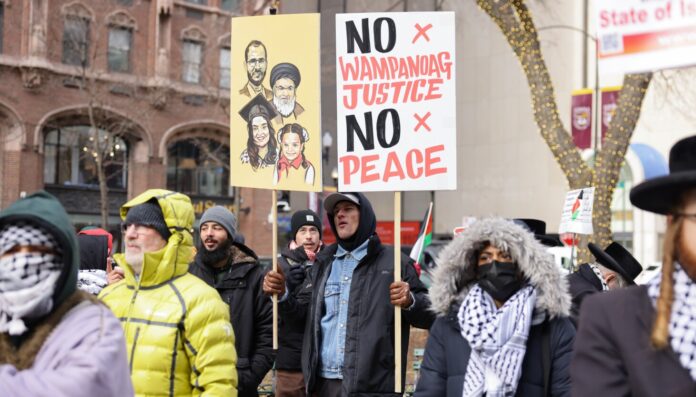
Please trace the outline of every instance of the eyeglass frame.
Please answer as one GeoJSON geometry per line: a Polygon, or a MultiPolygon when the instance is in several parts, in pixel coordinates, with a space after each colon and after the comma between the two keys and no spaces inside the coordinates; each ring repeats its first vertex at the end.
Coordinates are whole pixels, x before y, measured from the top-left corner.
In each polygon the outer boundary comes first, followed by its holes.
{"type": "Polygon", "coordinates": [[[153,230],[156,230],[153,226],[149,224],[139,223],[133,223],[121,222],[120,227],[122,234],[125,234],[130,226],[136,226],[136,234],[140,235],[141,234],[139,231],[140,227],[146,227],[153,230]]]}

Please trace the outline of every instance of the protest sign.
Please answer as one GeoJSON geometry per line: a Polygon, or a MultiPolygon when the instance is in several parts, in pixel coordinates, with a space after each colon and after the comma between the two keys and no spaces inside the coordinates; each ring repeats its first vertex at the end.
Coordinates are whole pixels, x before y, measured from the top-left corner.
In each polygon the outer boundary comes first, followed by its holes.
{"type": "Polygon", "coordinates": [[[360,14],[336,14],[337,143],[338,148],[339,190],[344,191],[456,190],[456,142],[455,49],[454,12],[420,12],[416,13],[360,14]]]}
{"type": "Polygon", "coordinates": [[[289,15],[242,17],[232,18],[230,120],[230,164],[231,184],[235,186],[283,190],[308,191],[322,191],[320,108],[320,85],[319,14],[293,14],[289,15]]]}
{"type": "Polygon", "coordinates": [[[696,0],[604,0],[595,2],[595,14],[597,29],[599,65],[601,74],[622,73],[635,73],[687,66],[696,64],[696,0]]]}
{"type": "Polygon", "coordinates": [[[560,234],[566,233],[587,234],[593,234],[592,216],[594,195],[594,187],[589,188],[579,189],[568,192],[565,199],[559,230],[560,234]]]}

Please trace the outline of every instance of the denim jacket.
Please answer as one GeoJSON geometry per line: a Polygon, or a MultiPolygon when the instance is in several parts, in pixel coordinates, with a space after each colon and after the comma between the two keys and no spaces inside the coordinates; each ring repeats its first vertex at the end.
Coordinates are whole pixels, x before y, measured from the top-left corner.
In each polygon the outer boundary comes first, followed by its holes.
{"type": "Polygon", "coordinates": [[[326,311],[321,321],[322,340],[320,354],[321,361],[320,376],[329,379],[343,379],[343,371],[344,355],[347,321],[349,296],[353,272],[357,265],[366,256],[369,239],[352,252],[346,251],[339,245],[333,260],[331,271],[324,290],[324,300],[326,311]]]}

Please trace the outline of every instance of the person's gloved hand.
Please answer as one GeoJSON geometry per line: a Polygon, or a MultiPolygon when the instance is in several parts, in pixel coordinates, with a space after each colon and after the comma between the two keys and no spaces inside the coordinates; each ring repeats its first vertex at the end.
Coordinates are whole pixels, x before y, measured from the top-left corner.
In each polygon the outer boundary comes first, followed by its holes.
{"type": "Polygon", "coordinates": [[[300,265],[291,266],[286,282],[289,290],[294,291],[296,287],[300,286],[303,282],[305,277],[305,271],[304,266],[300,265]]]}

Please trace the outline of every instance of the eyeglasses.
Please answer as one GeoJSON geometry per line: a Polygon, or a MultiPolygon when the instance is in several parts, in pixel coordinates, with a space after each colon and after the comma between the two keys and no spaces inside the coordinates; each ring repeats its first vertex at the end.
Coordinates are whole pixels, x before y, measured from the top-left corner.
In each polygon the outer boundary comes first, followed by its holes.
{"type": "Polygon", "coordinates": [[[682,217],[692,221],[696,221],[696,213],[694,214],[680,213],[676,213],[672,215],[675,217],[682,217]]]}
{"type": "Polygon", "coordinates": [[[128,223],[125,222],[121,223],[121,230],[124,235],[130,227],[131,226],[135,226],[135,233],[139,235],[145,233],[145,230],[150,229],[154,229],[149,225],[144,224],[128,223]]]}

